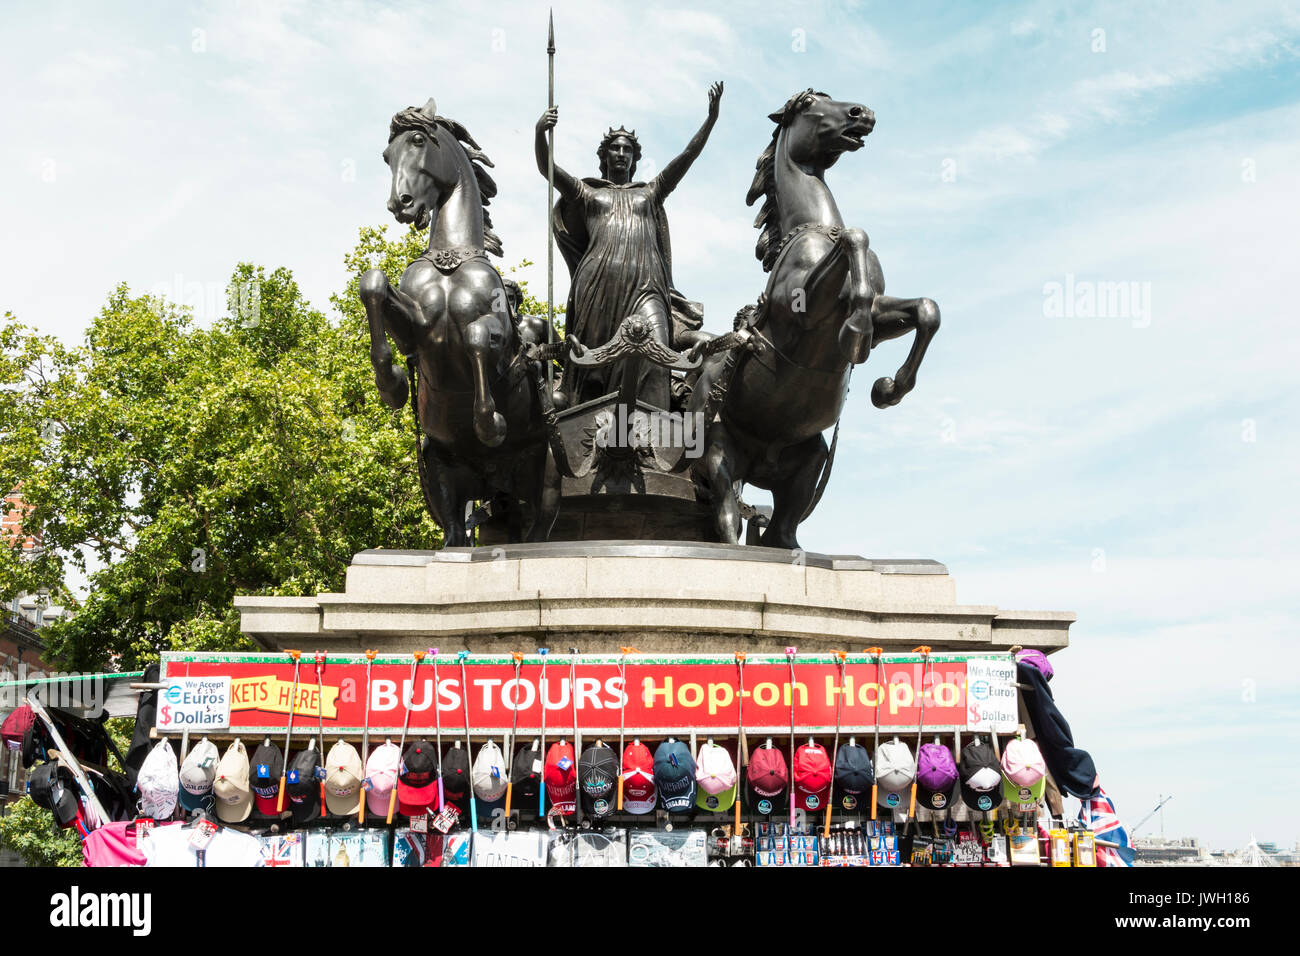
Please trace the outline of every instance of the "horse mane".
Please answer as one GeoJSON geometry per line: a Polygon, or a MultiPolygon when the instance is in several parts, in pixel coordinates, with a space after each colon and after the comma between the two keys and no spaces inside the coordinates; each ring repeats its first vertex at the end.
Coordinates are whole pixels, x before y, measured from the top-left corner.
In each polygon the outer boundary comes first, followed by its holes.
{"type": "Polygon", "coordinates": [[[770,271],[775,262],[781,239],[779,215],[777,209],[775,173],[776,147],[779,135],[786,125],[813,102],[814,97],[827,95],[810,88],[793,94],[780,110],[768,116],[776,125],[770,142],[756,162],[756,173],[746,197],[746,205],[753,205],[760,195],[765,197],[753,225],[761,231],[755,249],[756,258],[761,261],[765,272],[770,271]]]}
{"type": "Polygon", "coordinates": [[[464,125],[455,120],[438,115],[433,115],[418,107],[409,107],[394,115],[390,124],[389,143],[402,132],[415,129],[421,130],[437,141],[436,132],[439,125],[449,131],[456,139],[469,158],[481,198],[485,251],[500,257],[503,253],[502,241],[493,229],[488,205],[497,192],[497,185],[485,167],[494,166],[464,125]]]}

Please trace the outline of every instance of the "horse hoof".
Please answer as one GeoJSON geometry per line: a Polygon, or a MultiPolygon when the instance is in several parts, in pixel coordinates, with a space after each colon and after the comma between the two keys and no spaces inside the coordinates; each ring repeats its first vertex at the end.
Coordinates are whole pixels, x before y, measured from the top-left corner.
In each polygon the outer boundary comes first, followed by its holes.
{"type": "Polygon", "coordinates": [[[897,404],[903,396],[897,390],[893,379],[889,377],[883,377],[876,380],[871,391],[871,400],[874,406],[883,409],[897,404]]]}
{"type": "Polygon", "coordinates": [[[497,447],[503,443],[506,433],[506,422],[504,416],[497,412],[493,412],[490,423],[486,423],[480,418],[475,420],[475,430],[480,442],[489,447],[497,447]]]}
{"type": "Polygon", "coordinates": [[[769,530],[760,535],[758,542],[760,546],[770,548],[786,550],[793,552],[802,553],[796,537],[792,535],[780,535],[773,533],[769,530]]]}

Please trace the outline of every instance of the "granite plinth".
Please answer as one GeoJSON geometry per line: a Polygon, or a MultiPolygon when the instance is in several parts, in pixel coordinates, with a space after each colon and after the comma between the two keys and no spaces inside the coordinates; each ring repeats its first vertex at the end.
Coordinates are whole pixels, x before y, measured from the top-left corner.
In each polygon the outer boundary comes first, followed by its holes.
{"type": "Polygon", "coordinates": [[[936,652],[1004,651],[1015,644],[1051,652],[1068,645],[1068,627],[1077,617],[1071,612],[1006,610],[989,605],[957,605],[953,580],[941,563],[924,559],[879,559],[695,542],[562,542],[424,551],[369,550],[353,556],[344,591],[306,597],[237,597],[242,630],[264,648],[400,652],[438,645],[442,651],[503,652],[547,646],[597,653],[632,645],[647,653],[781,651],[792,643],[807,651],[852,650],[878,645],[893,653],[927,643],[936,652]]]}

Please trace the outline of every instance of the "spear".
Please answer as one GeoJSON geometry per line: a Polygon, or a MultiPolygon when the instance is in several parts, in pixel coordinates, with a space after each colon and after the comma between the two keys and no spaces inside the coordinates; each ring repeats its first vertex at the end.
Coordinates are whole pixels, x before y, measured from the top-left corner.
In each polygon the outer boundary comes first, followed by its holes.
{"type": "MultiPolygon", "coordinates": [[[[548,201],[546,219],[546,227],[548,238],[548,258],[547,262],[548,294],[547,307],[548,329],[548,344],[553,344],[555,337],[554,326],[553,287],[554,265],[554,232],[551,222],[554,205],[554,166],[553,129],[549,129],[547,133],[548,151],[547,175],[548,183],[548,201]]],[[[554,59],[556,50],[554,41],[553,10],[548,13],[548,110],[555,106],[554,85],[554,59]]],[[[547,358],[547,374],[548,390],[554,387],[554,360],[547,358]]]]}

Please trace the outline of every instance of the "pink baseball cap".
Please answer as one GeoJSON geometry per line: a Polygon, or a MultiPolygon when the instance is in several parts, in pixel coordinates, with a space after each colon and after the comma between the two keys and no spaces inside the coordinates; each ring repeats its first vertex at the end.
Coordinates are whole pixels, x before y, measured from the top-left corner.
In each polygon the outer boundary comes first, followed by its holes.
{"type": "Polygon", "coordinates": [[[1046,776],[1045,761],[1035,741],[1022,738],[1017,738],[1010,741],[1003,750],[1002,759],[1003,773],[1007,780],[1019,787],[1033,787],[1046,776]]]}
{"type": "Polygon", "coordinates": [[[401,752],[397,745],[389,741],[377,747],[370,755],[366,762],[365,771],[366,775],[363,785],[366,789],[366,798],[369,811],[375,815],[386,816],[389,807],[391,790],[396,786],[401,758],[401,752]]]}

